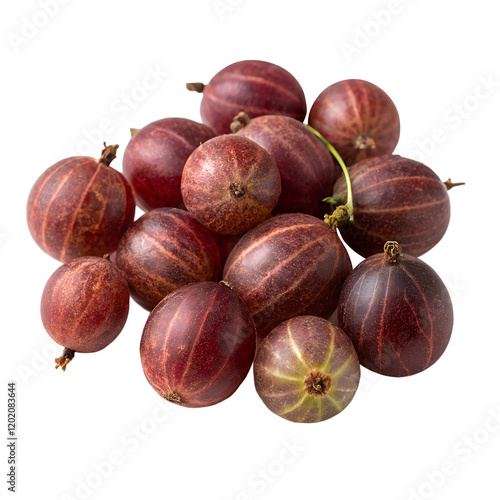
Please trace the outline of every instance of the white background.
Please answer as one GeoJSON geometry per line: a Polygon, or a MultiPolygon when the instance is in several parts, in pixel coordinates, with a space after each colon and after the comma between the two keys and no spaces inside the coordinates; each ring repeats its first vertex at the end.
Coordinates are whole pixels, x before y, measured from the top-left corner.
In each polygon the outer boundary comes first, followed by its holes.
{"type": "MultiPolygon", "coordinates": [[[[468,2],[419,0],[334,1],[190,0],[129,2],[88,0],[47,1],[49,15],[44,13],[42,0],[5,3],[1,23],[1,120],[2,161],[0,169],[1,349],[4,396],[0,398],[1,436],[6,436],[7,380],[18,381],[18,499],[184,498],[214,500],[329,498],[387,500],[500,498],[498,468],[500,461],[500,330],[498,324],[498,225],[500,77],[498,17],[492,0],[468,2]],[[337,417],[319,424],[293,424],[270,413],[255,392],[251,372],[233,397],[206,409],[185,409],[162,401],[149,386],[142,373],[138,347],[147,312],[133,302],[125,330],[109,348],[92,355],[77,355],[65,373],[53,368],[53,359],[60,351],[45,333],[39,317],[39,300],[46,281],[60,263],[45,255],[29,236],[25,218],[26,197],[38,176],[56,161],[76,153],[99,156],[102,140],[122,145],[113,166],[119,170],[130,127],[141,127],[158,118],[178,116],[199,120],[200,95],[185,91],[186,81],[206,81],[231,62],[250,58],[269,60],[289,70],[304,87],[309,107],[324,87],[346,78],[362,78],[377,84],[391,96],[399,110],[402,124],[401,137],[396,153],[422,160],[444,180],[463,181],[467,184],[450,192],[453,216],[447,233],[439,245],[422,257],[447,283],[454,303],[455,325],[449,348],[437,364],[421,374],[396,380],[363,371],[361,386],[349,407],[337,417]],[[157,81],[146,77],[155,71],[157,81]]],[[[2,490],[6,492],[7,448],[0,454],[2,490]]],[[[351,252],[354,265],[361,259],[351,252]]]]}

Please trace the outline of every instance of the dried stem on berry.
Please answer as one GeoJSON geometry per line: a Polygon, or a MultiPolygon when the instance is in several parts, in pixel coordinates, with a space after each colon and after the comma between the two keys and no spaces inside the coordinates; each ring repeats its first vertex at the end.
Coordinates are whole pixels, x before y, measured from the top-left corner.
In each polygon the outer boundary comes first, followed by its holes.
{"type": "Polygon", "coordinates": [[[180,404],[182,403],[182,399],[180,395],[176,392],[174,391],[170,391],[172,392],[164,393],[163,398],[168,401],[171,402],[178,404],[180,404]]]}
{"type": "Polygon", "coordinates": [[[190,91],[196,91],[194,92],[202,93],[204,89],[205,86],[206,85],[200,82],[196,82],[194,83],[188,83],[186,84],[186,88],[190,91]]]}
{"type": "Polygon", "coordinates": [[[61,367],[63,372],[64,370],[65,372],[67,364],[72,360],[75,354],[74,350],[68,348],[64,348],[62,355],[58,358],[55,359],[56,364],[55,368],[57,368],[61,367]]]}
{"type": "Polygon", "coordinates": [[[397,262],[399,256],[402,252],[402,249],[398,242],[394,241],[389,241],[385,243],[384,247],[384,251],[385,257],[387,261],[388,262],[392,264],[397,262]]]}
{"type": "Polygon", "coordinates": [[[250,123],[250,119],[248,115],[244,112],[240,112],[235,116],[233,121],[230,125],[230,129],[232,133],[236,133],[237,132],[246,126],[250,123]]]}
{"type": "Polygon", "coordinates": [[[110,165],[112,161],[116,158],[116,152],[119,146],[115,145],[107,146],[105,142],[104,145],[104,149],[103,149],[101,157],[100,156],[99,162],[108,166],[110,165]]]}
{"type": "Polygon", "coordinates": [[[444,182],[445,185],[447,189],[448,190],[453,189],[451,188],[458,186],[466,184],[464,182],[454,183],[450,180],[452,179],[450,177],[448,180],[444,182]]]}

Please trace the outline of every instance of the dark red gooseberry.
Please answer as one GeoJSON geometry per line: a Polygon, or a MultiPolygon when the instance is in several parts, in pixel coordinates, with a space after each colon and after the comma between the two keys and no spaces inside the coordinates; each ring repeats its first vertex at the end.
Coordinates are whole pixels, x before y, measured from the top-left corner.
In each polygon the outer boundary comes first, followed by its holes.
{"type": "Polygon", "coordinates": [[[100,159],[79,156],[68,158],[57,163],[45,171],[34,184],[29,195],[27,205],[27,222],[32,237],[42,250],[54,258],[62,262],[68,262],[75,258],[83,256],[102,256],[116,250],[119,240],[129,225],[133,222],[135,213],[135,204],[131,188],[123,175],[109,166],[115,155],[118,146],[110,146],[105,148],[100,159]]]}
{"type": "Polygon", "coordinates": [[[253,60],[246,60],[231,64],[223,69],[213,77],[207,85],[199,83],[187,84],[188,89],[203,93],[200,110],[202,121],[219,134],[230,133],[230,125],[235,115],[241,111],[245,111],[250,117],[254,117],[270,114],[281,114],[303,121],[307,112],[307,107],[304,93],[302,88],[294,76],[280,66],[265,61],[253,60]]]}
{"type": "Polygon", "coordinates": [[[226,261],[224,272],[224,281],[229,284],[248,306],[256,325],[259,337],[264,337],[281,322],[298,315],[313,315],[329,317],[335,309],[343,282],[352,269],[350,258],[338,235],[323,221],[308,214],[280,214],[273,217],[245,234],[236,245],[226,261]]]}
{"type": "Polygon", "coordinates": [[[338,307],[338,319],[339,325],[351,339],[357,351],[361,364],[372,371],[386,375],[398,377],[412,375],[427,369],[439,359],[448,345],[452,331],[453,321],[453,311],[451,299],[445,285],[435,271],[428,265],[416,257],[401,252],[401,248],[397,242],[387,242],[383,253],[373,255],[359,264],[348,277],[343,286],[338,307]]]}
{"type": "Polygon", "coordinates": [[[73,358],[75,352],[84,353],[96,352],[106,347],[117,337],[124,327],[129,312],[129,289],[125,278],[115,265],[106,258],[90,256],[78,258],[60,266],[51,276],[47,282],[43,291],[41,301],[41,316],[44,327],[53,340],[65,348],[62,356],[56,359],[56,367],[61,366],[64,371],[68,362],[73,358]]]}
{"type": "Polygon", "coordinates": [[[325,89],[314,102],[311,108],[308,120],[310,125],[319,132],[334,146],[341,157],[348,166],[353,164],[363,159],[392,153],[399,141],[400,129],[399,114],[393,102],[385,92],[375,85],[367,81],[356,79],[339,81],[325,89]]]}
{"type": "Polygon", "coordinates": [[[298,316],[280,324],[263,340],[256,354],[254,365],[254,377],[256,389],[261,399],[272,412],[290,421],[309,423],[324,421],[333,417],[345,409],[355,395],[360,379],[360,364],[356,352],[350,339],[342,330],[325,319],[314,316],[298,316]]]}
{"type": "Polygon", "coordinates": [[[115,258],[117,266],[122,270],[130,286],[133,299],[146,309],[151,310],[162,299],[171,292],[182,286],[193,282],[214,280],[219,276],[221,264],[217,245],[210,232],[185,210],[173,208],[157,208],[146,213],[138,219],[133,224],[125,233],[118,247],[115,258]]]}
{"type": "Polygon", "coordinates": [[[137,205],[145,211],[161,207],[181,207],[182,199],[180,187],[182,171],[185,163],[190,154],[202,143],[216,135],[208,126],[183,118],[166,118],[150,123],[135,133],[125,149],[123,160],[123,172],[132,187],[137,205]]]}
{"type": "Polygon", "coordinates": [[[268,218],[278,201],[281,191],[281,181],[279,171],[274,159],[266,150],[253,141],[245,137],[234,135],[223,135],[214,138],[199,146],[188,158],[182,175],[181,188],[183,199],[186,207],[198,221],[214,232],[233,235],[241,234],[268,218]]]}
{"type": "MultiPolygon", "coordinates": [[[[420,162],[395,155],[386,155],[376,158],[366,159],[349,168],[352,186],[354,210],[354,220],[339,226],[340,233],[348,246],[364,257],[380,252],[386,241],[395,240],[405,249],[405,253],[418,257],[436,245],[446,232],[450,218],[450,202],[447,187],[431,169],[420,162]]],[[[346,200],[346,185],[345,178],[341,178],[334,185],[334,196],[343,204],[346,200]]]]}
{"type": "Polygon", "coordinates": [[[268,115],[251,119],[244,113],[239,113],[232,125],[232,129],[238,134],[249,138],[255,141],[273,156],[280,172],[282,191],[273,213],[283,213],[300,212],[322,217],[330,208],[321,201],[332,194],[334,181],[341,175],[339,167],[334,164],[333,157],[324,146],[302,122],[286,116],[274,115],[268,115]]]}
{"type": "Polygon", "coordinates": [[[255,328],[251,317],[245,305],[232,290],[222,283],[207,282],[187,285],[178,289],[163,299],[151,313],[146,323],[140,345],[140,352],[143,369],[148,381],[158,394],[165,399],[182,406],[193,407],[204,407],[218,403],[232,395],[246,377],[253,361],[255,350],[255,328]]]}

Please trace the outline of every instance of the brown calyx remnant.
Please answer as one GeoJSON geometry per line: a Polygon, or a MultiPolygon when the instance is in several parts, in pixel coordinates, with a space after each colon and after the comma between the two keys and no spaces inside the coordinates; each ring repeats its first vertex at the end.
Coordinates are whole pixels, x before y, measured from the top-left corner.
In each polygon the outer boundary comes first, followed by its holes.
{"type": "Polygon", "coordinates": [[[133,137],[142,129],[135,128],[130,128],[131,137],[133,137]]]}
{"type": "Polygon", "coordinates": [[[235,133],[242,129],[246,126],[249,125],[250,121],[251,121],[249,117],[246,113],[242,111],[237,114],[234,118],[230,125],[230,129],[232,133],[235,133]]]}
{"type": "Polygon", "coordinates": [[[246,190],[245,186],[240,183],[236,182],[232,182],[229,187],[230,193],[233,198],[239,198],[245,195],[246,191],[246,190]]]}
{"type": "Polygon", "coordinates": [[[395,241],[387,241],[384,245],[384,251],[385,257],[387,262],[392,264],[397,262],[399,256],[402,252],[401,246],[395,241]]]}
{"type": "Polygon", "coordinates": [[[119,146],[115,145],[107,146],[105,142],[104,144],[104,148],[101,157],[98,162],[107,165],[108,167],[111,163],[116,157],[116,152],[119,146]]]}
{"type": "Polygon", "coordinates": [[[444,182],[445,185],[447,189],[448,190],[453,189],[451,188],[458,186],[466,184],[464,182],[454,183],[450,180],[452,179],[450,177],[448,180],[444,182]]]}
{"type": "Polygon", "coordinates": [[[362,150],[371,149],[375,149],[376,145],[375,141],[371,135],[369,134],[359,134],[354,140],[354,147],[357,149],[362,150]]]}
{"type": "Polygon", "coordinates": [[[332,383],[331,375],[316,371],[312,371],[304,378],[304,388],[309,395],[315,397],[320,397],[326,395],[331,387],[332,383]]]}
{"type": "Polygon", "coordinates": [[[186,86],[187,90],[192,91],[199,92],[197,93],[202,93],[204,89],[205,86],[206,85],[200,82],[196,82],[194,83],[186,83],[186,86]]]}
{"type": "Polygon", "coordinates": [[[178,404],[182,404],[182,399],[180,395],[176,392],[175,391],[171,391],[167,393],[164,393],[162,397],[168,401],[178,404]]]}
{"type": "Polygon", "coordinates": [[[67,364],[72,360],[75,354],[74,350],[68,348],[64,348],[63,352],[61,356],[61,357],[55,359],[56,364],[55,368],[57,368],[61,367],[63,372],[64,370],[65,372],[67,364]]]}

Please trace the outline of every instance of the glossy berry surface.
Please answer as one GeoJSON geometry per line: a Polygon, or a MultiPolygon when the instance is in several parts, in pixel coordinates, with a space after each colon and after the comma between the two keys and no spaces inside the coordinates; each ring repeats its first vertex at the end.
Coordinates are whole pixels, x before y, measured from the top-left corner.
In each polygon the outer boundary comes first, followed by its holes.
{"type": "MultiPolygon", "coordinates": [[[[61,266],[51,275],[44,288],[41,300],[41,316],[44,327],[53,340],[63,347],[75,352],[86,353],[99,351],[111,343],[123,329],[128,315],[129,307],[129,289],[125,278],[115,265],[106,258],[96,257],[80,257],[61,266]]],[[[67,364],[61,363],[63,370],[67,364]]]]}
{"type": "Polygon", "coordinates": [[[29,230],[34,240],[43,251],[61,262],[67,262],[82,256],[102,256],[116,250],[119,240],[129,225],[133,222],[135,213],[135,203],[131,189],[124,176],[108,165],[115,156],[117,146],[110,146],[105,149],[100,160],[88,157],[78,156],[59,161],[43,173],[35,183],[30,192],[27,204],[27,219],[29,230]]]}
{"type": "Polygon", "coordinates": [[[118,247],[115,258],[117,265],[124,274],[130,286],[133,299],[145,308],[150,310],[162,299],[171,292],[180,287],[189,283],[216,279],[219,275],[221,265],[218,247],[210,232],[185,210],[173,208],[158,208],[148,212],[135,221],[124,235],[118,247]]]}
{"type": "Polygon", "coordinates": [[[145,211],[162,207],[181,207],[182,201],[180,186],[183,167],[190,154],[202,143],[215,136],[214,132],[203,124],[184,118],[166,118],[150,123],[133,135],[125,150],[123,158],[123,172],[132,187],[137,205],[145,211]]]}
{"type": "Polygon", "coordinates": [[[323,421],[333,417],[345,409],[355,395],[360,379],[360,366],[357,354],[350,339],[342,330],[325,319],[314,316],[298,316],[279,325],[263,340],[257,352],[254,364],[254,376],[256,389],[261,399],[272,412],[290,421],[310,423],[323,421]]]}
{"type": "Polygon", "coordinates": [[[333,157],[324,146],[303,123],[290,117],[275,115],[268,115],[250,119],[240,115],[239,119],[234,122],[234,129],[238,129],[237,134],[252,139],[269,152],[275,160],[280,172],[282,191],[273,213],[283,213],[300,212],[322,217],[328,212],[329,207],[322,203],[323,199],[331,195],[334,182],[340,175],[338,167],[334,164],[333,157]]]}
{"type": "Polygon", "coordinates": [[[398,377],[416,374],[432,366],[443,354],[449,342],[453,325],[453,309],[451,299],[445,285],[435,271],[420,259],[401,252],[401,247],[395,242],[388,242],[383,253],[376,254],[361,262],[353,271],[345,281],[338,304],[338,324],[351,339],[357,351],[361,364],[370,370],[386,375],[398,377]]]}
{"type": "Polygon", "coordinates": [[[312,105],[308,120],[310,125],[321,133],[334,147],[347,165],[352,165],[363,159],[388,154],[393,152],[399,140],[400,130],[399,114],[392,100],[382,89],[367,81],[356,79],[339,81],[325,89],[317,98],[312,105]]]}
{"type": "Polygon", "coordinates": [[[336,307],[342,284],[352,268],[351,261],[345,248],[336,233],[323,221],[310,215],[297,213],[277,215],[246,233],[236,245],[229,256],[224,269],[224,279],[248,306],[256,325],[259,337],[264,337],[281,322],[298,315],[315,315],[329,317],[336,307]]]}
{"type": "Polygon", "coordinates": [[[207,85],[199,84],[188,84],[188,88],[203,93],[200,111],[203,122],[219,134],[230,133],[230,125],[237,113],[244,111],[251,117],[272,114],[281,114],[303,121],[307,112],[307,107],[303,90],[299,83],[293,75],[278,65],[264,61],[254,60],[246,60],[234,63],[219,71],[210,81],[207,85]]]}
{"type": "MultiPolygon", "coordinates": [[[[386,241],[393,240],[398,241],[406,253],[418,257],[432,248],[441,240],[447,229],[450,218],[450,202],[447,187],[431,169],[422,163],[395,155],[384,156],[365,160],[349,168],[353,192],[354,210],[354,221],[339,225],[340,234],[348,246],[364,257],[380,252],[386,241]]],[[[334,185],[334,197],[338,196],[342,204],[346,198],[346,187],[345,178],[341,178],[334,185]]]]}
{"type": "Polygon", "coordinates": [[[147,379],[155,391],[165,399],[182,406],[195,407],[209,406],[220,402],[232,395],[249,372],[255,354],[255,328],[247,308],[233,291],[222,283],[208,282],[187,285],[173,292],[160,302],[150,315],[146,323],[140,343],[140,351],[142,366],[147,379]]]}
{"type": "Polygon", "coordinates": [[[234,135],[222,135],[214,138],[199,146],[189,157],[184,168],[181,185],[182,196],[186,207],[198,221],[214,232],[231,235],[242,234],[268,218],[278,201],[281,191],[281,178],[276,162],[266,150],[253,141],[245,137],[234,135]]]}

